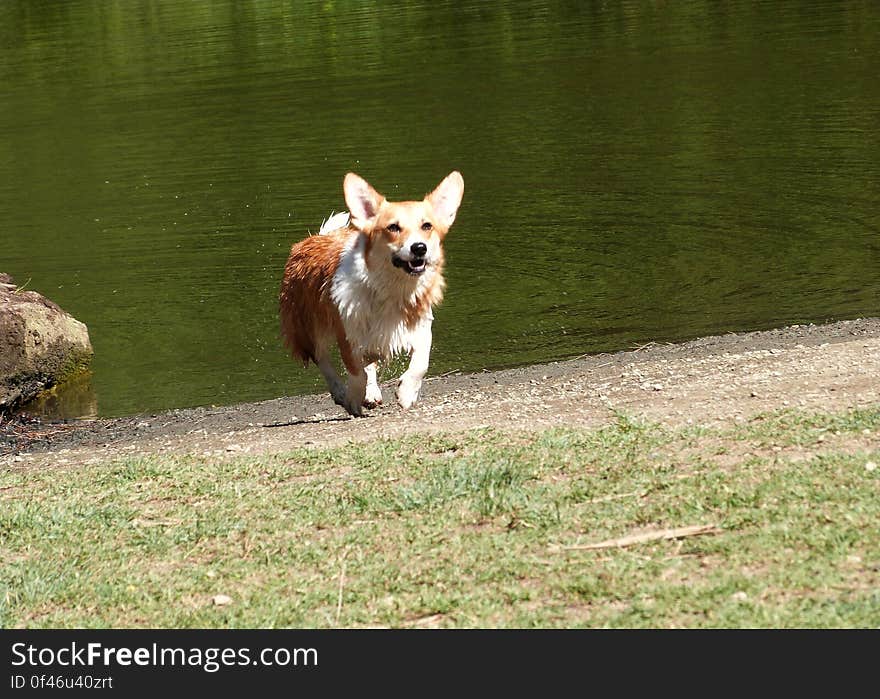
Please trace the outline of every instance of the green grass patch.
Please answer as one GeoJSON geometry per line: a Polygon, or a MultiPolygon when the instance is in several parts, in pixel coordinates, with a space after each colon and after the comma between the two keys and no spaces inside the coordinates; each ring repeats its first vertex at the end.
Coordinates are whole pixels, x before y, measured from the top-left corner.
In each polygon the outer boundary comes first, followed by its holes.
{"type": "Polygon", "coordinates": [[[9,467],[0,476],[0,623],[5,627],[228,627],[444,626],[564,627],[877,627],[880,621],[880,470],[869,466],[879,461],[880,409],[811,416],[791,411],[763,416],[736,430],[670,430],[619,415],[615,424],[596,430],[554,429],[536,433],[505,434],[487,429],[441,436],[420,436],[226,462],[200,458],[124,459],[79,467],[38,470],[9,467]],[[718,534],[590,550],[578,547],[632,534],[699,524],[717,524],[718,534]],[[217,594],[233,598],[230,604],[214,604],[217,594]]]}

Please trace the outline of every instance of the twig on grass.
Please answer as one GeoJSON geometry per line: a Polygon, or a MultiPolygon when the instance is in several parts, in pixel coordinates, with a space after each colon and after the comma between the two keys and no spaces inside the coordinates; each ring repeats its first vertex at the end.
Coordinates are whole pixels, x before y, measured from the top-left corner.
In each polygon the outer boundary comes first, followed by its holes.
{"type": "Polygon", "coordinates": [[[676,539],[693,536],[719,533],[723,531],[715,524],[707,524],[703,525],[696,525],[646,532],[635,534],[591,544],[562,546],[556,550],[594,550],[612,548],[620,548],[653,541],[676,539]]]}

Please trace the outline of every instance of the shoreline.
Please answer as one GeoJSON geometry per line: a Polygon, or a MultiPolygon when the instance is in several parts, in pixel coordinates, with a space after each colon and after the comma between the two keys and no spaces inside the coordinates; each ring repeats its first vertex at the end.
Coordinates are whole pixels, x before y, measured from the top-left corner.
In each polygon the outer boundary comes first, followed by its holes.
{"type": "Polygon", "coordinates": [[[816,325],[795,325],[773,330],[715,335],[675,344],[650,344],[637,349],[509,369],[426,378],[419,403],[407,412],[394,403],[394,381],[381,386],[387,402],[362,418],[350,418],[324,394],[286,397],[221,407],[183,409],[126,417],[39,424],[11,420],[0,426],[0,465],[68,463],[146,453],[188,454],[221,458],[284,452],[301,446],[325,446],[429,432],[456,431],[485,427],[519,431],[552,426],[597,426],[621,412],[670,424],[707,424],[743,420],[758,413],[787,408],[817,409],[858,407],[880,402],[880,318],[867,318],[816,325]]]}

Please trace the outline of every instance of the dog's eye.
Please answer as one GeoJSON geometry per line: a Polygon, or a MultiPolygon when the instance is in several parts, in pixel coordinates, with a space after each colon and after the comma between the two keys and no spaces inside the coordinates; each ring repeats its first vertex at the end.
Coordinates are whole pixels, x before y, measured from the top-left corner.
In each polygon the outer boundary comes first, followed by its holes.
{"type": "Polygon", "coordinates": [[[432,230],[433,225],[429,222],[425,222],[421,225],[421,229],[424,231],[428,231],[432,230]]]}
{"type": "Polygon", "coordinates": [[[396,223],[392,223],[387,226],[387,229],[389,232],[398,233],[401,231],[401,227],[396,223]]]}

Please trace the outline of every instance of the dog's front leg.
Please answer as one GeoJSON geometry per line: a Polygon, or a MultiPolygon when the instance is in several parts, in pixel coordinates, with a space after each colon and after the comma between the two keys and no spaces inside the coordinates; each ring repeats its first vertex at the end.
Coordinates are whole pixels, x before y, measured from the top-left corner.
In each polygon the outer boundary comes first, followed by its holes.
{"type": "Polygon", "coordinates": [[[365,371],[367,378],[365,397],[364,403],[365,407],[372,408],[382,404],[382,395],[377,380],[377,369],[376,362],[372,362],[365,367],[365,371]]]}
{"type": "Polygon", "coordinates": [[[427,372],[430,356],[432,337],[431,320],[422,322],[412,334],[412,351],[410,363],[408,369],[400,378],[398,386],[397,397],[398,402],[402,408],[408,409],[415,403],[418,398],[423,379],[427,372]]]}

